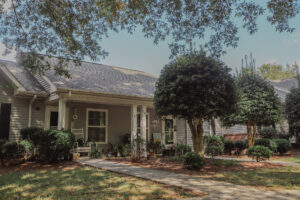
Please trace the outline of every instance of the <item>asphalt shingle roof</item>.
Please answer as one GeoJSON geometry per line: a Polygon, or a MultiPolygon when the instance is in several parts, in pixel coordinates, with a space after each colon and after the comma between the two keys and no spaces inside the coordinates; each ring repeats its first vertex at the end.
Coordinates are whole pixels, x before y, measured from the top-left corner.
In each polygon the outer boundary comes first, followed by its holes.
{"type": "Polygon", "coordinates": [[[23,67],[18,65],[16,62],[1,60],[0,61],[0,65],[6,68],[17,80],[27,91],[32,92],[44,94],[46,94],[46,92],[45,90],[33,76],[30,72],[23,67]]]}
{"type": "MultiPolygon", "coordinates": [[[[139,71],[128,69],[87,62],[82,62],[80,66],[75,66],[74,62],[70,62],[66,68],[69,72],[71,76],[70,79],[63,77],[55,75],[53,70],[45,72],[45,74],[57,88],[70,89],[74,89],[88,91],[92,91],[102,93],[122,95],[131,96],[144,97],[148,97],[152,98],[154,95],[155,85],[157,78],[147,73],[139,71]]],[[[56,62],[54,61],[52,57],[51,61],[56,62]]]]}

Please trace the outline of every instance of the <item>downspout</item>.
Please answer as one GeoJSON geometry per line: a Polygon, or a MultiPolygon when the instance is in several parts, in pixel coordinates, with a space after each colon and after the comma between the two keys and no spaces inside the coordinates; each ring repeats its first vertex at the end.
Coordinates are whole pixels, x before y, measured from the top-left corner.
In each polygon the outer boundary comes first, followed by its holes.
{"type": "Polygon", "coordinates": [[[34,95],[29,104],[29,110],[28,123],[28,127],[31,127],[31,123],[32,113],[32,105],[35,100],[37,97],[37,95],[34,95]]]}

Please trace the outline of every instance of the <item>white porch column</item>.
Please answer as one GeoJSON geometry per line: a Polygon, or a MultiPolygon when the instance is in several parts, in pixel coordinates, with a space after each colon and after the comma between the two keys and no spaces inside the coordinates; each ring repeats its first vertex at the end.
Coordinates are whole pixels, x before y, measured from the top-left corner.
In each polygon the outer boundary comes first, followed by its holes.
{"type": "Polygon", "coordinates": [[[133,144],[134,139],[138,138],[137,137],[137,105],[132,105],[131,108],[131,148],[132,156],[136,157],[135,156],[136,148],[134,148],[133,144]]]}
{"type": "Polygon", "coordinates": [[[66,103],[65,99],[61,98],[59,99],[58,112],[58,130],[65,130],[65,124],[66,120],[65,122],[66,116],[66,103]]]}
{"type": "Polygon", "coordinates": [[[131,144],[133,141],[137,136],[137,105],[132,105],[131,108],[131,144]]]}
{"type": "Polygon", "coordinates": [[[143,145],[143,149],[145,150],[143,154],[143,157],[147,157],[146,144],[146,120],[147,122],[146,118],[147,112],[146,106],[142,105],[141,112],[141,122],[140,126],[141,128],[141,138],[142,138],[144,142],[143,145]]]}

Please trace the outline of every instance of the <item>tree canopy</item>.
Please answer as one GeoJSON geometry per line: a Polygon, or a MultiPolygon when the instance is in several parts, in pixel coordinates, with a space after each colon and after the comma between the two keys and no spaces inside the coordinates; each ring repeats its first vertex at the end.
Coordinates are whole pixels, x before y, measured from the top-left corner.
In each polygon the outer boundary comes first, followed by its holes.
{"type": "Polygon", "coordinates": [[[203,120],[226,115],[230,113],[234,112],[236,100],[234,83],[234,79],[230,74],[230,68],[220,61],[212,57],[208,56],[202,51],[200,52],[195,52],[179,57],[165,66],[162,70],[160,76],[156,85],[156,89],[154,98],[154,102],[156,113],[161,116],[173,115],[175,117],[183,118],[187,120],[192,134],[192,138],[194,146],[194,150],[199,153],[203,151],[203,120]]]}
{"type": "Polygon", "coordinates": [[[22,52],[26,52],[22,60],[33,71],[42,72],[52,67],[60,74],[67,75],[68,73],[64,68],[64,63],[72,59],[78,63],[86,57],[96,60],[106,56],[107,52],[101,47],[101,42],[113,31],[125,30],[132,34],[138,26],[142,30],[146,38],[152,38],[155,44],[170,37],[170,46],[172,55],[182,54],[188,44],[195,43],[195,46],[203,45],[213,55],[225,54],[224,47],[236,47],[238,43],[239,24],[251,34],[257,31],[257,20],[259,16],[264,16],[269,23],[275,26],[276,31],[284,31],[291,32],[295,29],[288,24],[290,20],[299,14],[300,4],[298,0],[266,0],[262,2],[239,0],[201,0],[197,1],[185,0],[146,0],[142,1],[134,0],[70,0],[66,1],[56,0],[29,1],[25,0],[0,0],[0,38],[6,46],[7,50],[16,49],[22,52]],[[44,62],[40,53],[50,56],[57,56],[61,61],[52,66],[44,62]],[[207,42],[203,42],[205,38],[209,38],[207,42]]]}
{"type": "Polygon", "coordinates": [[[258,75],[254,73],[244,73],[236,78],[236,86],[238,94],[237,112],[231,115],[227,116],[222,119],[224,126],[230,126],[238,124],[243,124],[247,125],[247,129],[249,146],[253,146],[255,141],[256,133],[256,125],[271,125],[276,122],[280,120],[281,103],[279,98],[276,94],[274,89],[272,85],[258,75]],[[250,129],[253,128],[253,130],[250,129]]]}
{"type": "Polygon", "coordinates": [[[295,136],[297,137],[297,141],[300,142],[300,87],[296,88],[291,89],[291,92],[287,95],[286,100],[286,115],[288,120],[289,126],[289,130],[290,134],[295,136]]]}
{"type": "Polygon", "coordinates": [[[259,73],[263,78],[271,80],[279,80],[283,79],[292,78],[296,76],[297,74],[298,66],[296,63],[292,66],[288,65],[285,67],[281,66],[283,65],[275,64],[264,64],[258,68],[259,72],[259,73]]]}

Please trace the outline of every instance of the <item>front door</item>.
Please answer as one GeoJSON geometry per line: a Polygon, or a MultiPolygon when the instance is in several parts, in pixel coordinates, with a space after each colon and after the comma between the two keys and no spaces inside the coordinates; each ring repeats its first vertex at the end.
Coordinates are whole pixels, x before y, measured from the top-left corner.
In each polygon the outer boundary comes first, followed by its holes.
{"type": "MultiPolygon", "coordinates": [[[[57,129],[58,123],[58,107],[56,106],[46,106],[45,121],[45,129],[57,129]]],[[[66,113],[65,128],[67,131],[68,127],[68,116],[69,110],[70,109],[66,108],[66,113]]]]}
{"type": "Polygon", "coordinates": [[[175,128],[176,126],[176,120],[171,117],[166,117],[163,121],[162,125],[163,139],[164,145],[169,146],[175,144],[176,132],[175,128]]]}

